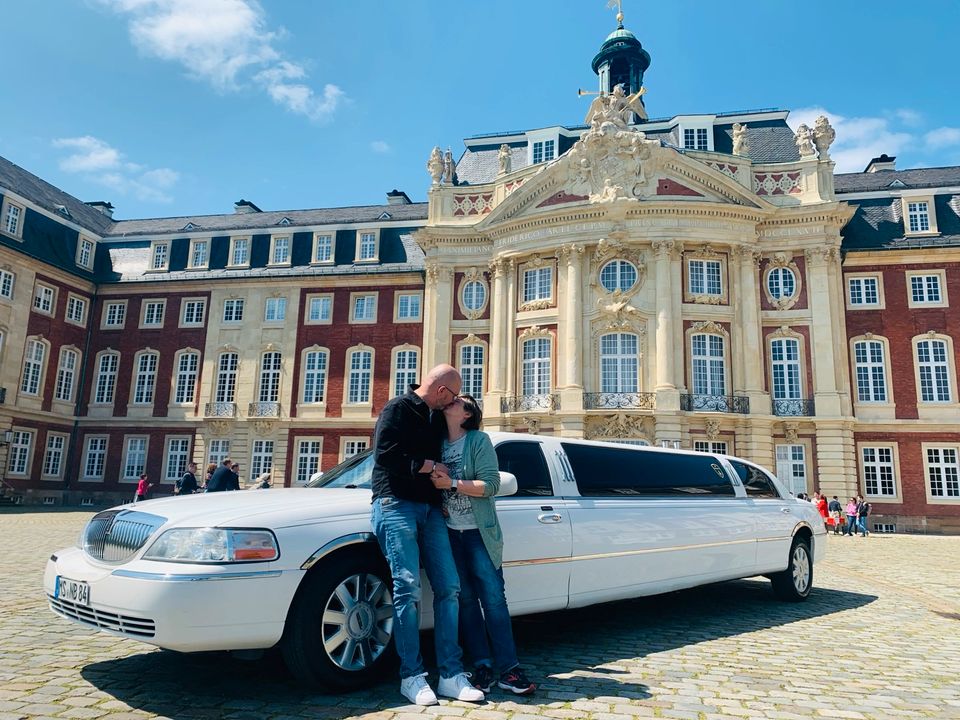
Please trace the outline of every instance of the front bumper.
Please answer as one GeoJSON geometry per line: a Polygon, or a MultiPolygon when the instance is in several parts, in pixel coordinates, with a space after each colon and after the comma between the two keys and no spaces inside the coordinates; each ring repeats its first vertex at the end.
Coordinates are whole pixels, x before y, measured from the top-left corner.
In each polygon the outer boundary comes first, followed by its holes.
{"type": "Polygon", "coordinates": [[[305,571],[278,568],[276,563],[260,563],[221,565],[200,565],[136,560],[117,566],[93,563],[79,548],[67,548],[56,553],[47,563],[43,584],[51,608],[56,614],[83,625],[169,649],[187,652],[198,651],[268,648],[280,640],[289,607],[305,571]],[[90,603],[88,607],[54,596],[57,575],[90,585],[90,603]]]}

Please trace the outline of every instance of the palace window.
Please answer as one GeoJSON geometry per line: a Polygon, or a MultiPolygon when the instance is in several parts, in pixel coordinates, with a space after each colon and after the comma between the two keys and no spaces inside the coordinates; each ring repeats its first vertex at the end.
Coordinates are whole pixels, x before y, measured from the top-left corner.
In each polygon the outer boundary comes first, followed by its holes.
{"type": "Polygon", "coordinates": [[[535,395],[548,395],[551,391],[551,339],[543,337],[526,340],[522,346],[522,395],[528,396],[535,395]]]}
{"type": "Polygon", "coordinates": [[[107,328],[123,328],[125,321],[126,305],[126,301],[121,302],[109,302],[105,304],[104,313],[103,326],[107,328]]]}
{"type": "Polygon", "coordinates": [[[400,350],[395,352],[394,371],[393,393],[392,397],[402,396],[406,391],[408,386],[417,382],[418,372],[418,350],[400,350]]]}
{"type": "Polygon", "coordinates": [[[802,396],[800,376],[800,344],[797,339],[789,338],[782,338],[771,341],[771,353],[773,384],[773,399],[780,400],[800,399],[802,396]]]}
{"type": "Polygon", "coordinates": [[[720,260],[706,260],[690,259],[688,263],[688,275],[690,292],[695,295],[722,295],[722,266],[720,260]]]}
{"type": "Polygon", "coordinates": [[[134,480],[139,479],[140,475],[145,472],[147,447],[147,437],[127,437],[123,465],[123,479],[128,480],[134,480]]]}
{"type": "Polygon", "coordinates": [[[792,270],[786,267],[776,267],[771,269],[767,276],[767,288],[771,296],[775,299],[785,299],[793,297],[796,291],[796,278],[792,270]]]}
{"type": "Polygon", "coordinates": [[[925,461],[929,495],[935,499],[960,499],[960,462],[958,462],[958,446],[932,447],[926,446],[925,451],[925,461]]]}
{"type": "Polygon", "coordinates": [[[555,140],[546,140],[533,143],[532,152],[533,164],[551,161],[555,158],[556,145],[555,140]]]}
{"type": "Polygon", "coordinates": [[[275,265],[290,265],[290,236],[278,236],[272,238],[272,245],[270,257],[270,264],[275,265]]]}
{"type": "Polygon", "coordinates": [[[465,309],[474,312],[481,310],[484,306],[486,302],[486,285],[480,281],[475,280],[464,283],[462,291],[462,303],[465,309]]]}
{"type": "Polygon", "coordinates": [[[344,460],[360,453],[368,449],[369,445],[369,440],[366,438],[342,438],[342,459],[344,460]]]}
{"type": "Polygon", "coordinates": [[[47,347],[44,342],[37,340],[28,340],[26,345],[20,391],[23,395],[36,396],[40,395],[41,381],[43,374],[47,347]]]}
{"type": "Polygon", "coordinates": [[[332,319],[332,309],[333,295],[317,295],[309,297],[308,301],[307,320],[310,323],[329,323],[332,319]]]}
{"type": "Polygon", "coordinates": [[[33,309],[44,314],[52,315],[55,301],[55,296],[56,292],[54,288],[37,283],[35,290],[33,304],[33,309]]]}
{"type": "Polygon", "coordinates": [[[12,300],[15,282],[15,275],[7,270],[0,270],[0,297],[12,300]]]}
{"type": "Polygon", "coordinates": [[[199,364],[199,352],[181,352],[178,357],[177,361],[176,380],[174,398],[175,404],[185,404],[194,402],[199,364]]]}
{"type": "Polygon", "coordinates": [[[95,245],[93,241],[87,238],[80,236],[78,243],[75,261],[77,265],[86,269],[92,269],[93,265],[94,253],[95,245]]]}
{"type": "Polygon", "coordinates": [[[353,304],[352,322],[374,322],[376,318],[376,308],[377,296],[374,294],[361,294],[352,296],[353,304]]]}
{"type": "Polygon", "coordinates": [[[94,404],[113,404],[119,363],[119,354],[115,353],[105,353],[100,355],[97,368],[97,375],[93,400],[94,404]]]}
{"type": "Polygon", "coordinates": [[[165,478],[166,482],[175,482],[183,476],[186,471],[190,450],[190,439],[187,437],[171,437],[167,439],[166,466],[165,478]]]}
{"type": "Polygon", "coordinates": [[[201,299],[199,300],[188,300],[184,301],[183,306],[182,320],[181,324],[184,326],[201,326],[204,321],[205,309],[206,301],[201,299]]]}
{"type": "Polygon", "coordinates": [[[889,446],[862,446],[860,450],[865,496],[896,497],[896,484],[893,448],[889,446]]]}
{"type": "Polygon", "coordinates": [[[794,495],[807,492],[806,447],[802,444],[777,444],[775,450],[777,477],[786,484],[789,491],[794,495]]]}
{"type": "Polygon", "coordinates": [[[258,398],[259,402],[278,402],[282,363],[282,354],[279,352],[268,352],[263,354],[261,363],[261,367],[258,398]]]}
{"type": "Polygon", "coordinates": [[[482,344],[461,345],[459,356],[459,368],[462,378],[462,393],[470,395],[477,399],[482,399],[484,386],[484,377],[485,349],[482,344]]]}
{"type": "Polygon", "coordinates": [[[702,127],[698,128],[683,128],[683,148],[687,149],[705,151],[709,149],[709,144],[708,129],[702,127]]]}
{"type": "Polygon", "coordinates": [[[8,455],[8,460],[7,475],[14,475],[23,476],[28,474],[29,464],[34,433],[32,431],[18,430],[14,430],[12,440],[9,446],[8,455]]]}
{"type": "Polygon", "coordinates": [[[314,241],[313,263],[328,263],[333,262],[333,236],[328,234],[316,234],[314,241]]]}
{"type": "Polygon", "coordinates": [[[238,323],[243,320],[244,306],[244,300],[240,298],[233,298],[224,300],[223,315],[223,323],[238,323]]]}
{"type": "Polygon", "coordinates": [[[886,369],[884,355],[884,345],[881,341],[873,340],[867,340],[854,342],[854,359],[858,402],[887,402],[887,396],[886,369]]]}
{"type": "Polygon", "coordinates": [[[952,397],[947,344],[944,340],[930,339],[917,342],[916,347],[918,369],[922,402],[937,402],[946,403],[950,402],[952,397]]]}
{"type": "Polygon", "coordinates": [[[162,327],[164,322],[165,300],[157,301],[145,301],[143,307],[143,313],[141,327],[162,327]]]}
{"type": "Polygon", "coordinates": [[[401,321],[406,320],[419,320],[421,317],[421,311],[422,299],[420,293],[414,294],[399,294],[397,301],[397,320],[401,321]]]}
{"type": "Polygon", "coordinates": [[[138,356],[134,385],[133,403],[143,405],[153,403],[156,383],[159,354],[152,352],[144,352],[138,356]]]}
{"type": "Polygon", "coordinates": [[[638,336],[630,333],[613,333],[600,336],[600,367],[601,393],[638,393],[639,362],[638,336]]]}
{"type": "Polygon", "coordinates": [[[945,289],[945,274],[941,271],[928,273],[908,273],[907,276],[910,288],[909,307],[922,306],[946,306],[945,289]]]}
{"type": "Polygon", "coordinates": [[[308,351],[304,356],[304,373],[303,402],[309,404],[316,404],[325,402],[325,395],[328,361],[328,353],[323,350],[308,351]]]}
{"type": "Polygon", "coordinates": [[[77,371],[79,363],[79,352],[75,350],[67,348],[61,348],[55,388],[54,399],[59,401],[70,402],[73,400],[73,392],[75,385],[77,371]]]}
{"type": "Polygon", "coordinates": [[[215,393],[215,402],[222,403],[231,403],[235,401],[235,395],[239,358],[237,353],[228,352],[220,355],[218,361],[218,369],[215,393]]]}
{"type": "Polygon", "coordinates": [[[237,267],[247,266],[249,264],[250,238],[234,238],[231,240],[230,259],[230,266],[237,267]]]}
{"type": "Polygon", "coordinates": [[[87,301],[72,294],[68,294],[68,298],[66,308],[65,319],[72,323],[81,325],[85,322],[86,316],[87,301]]]}
{"type": "Polygon", "coordinates": [[[208,443],[207,462],[220,465],[224,459],[228,458],[230,454],[230,440],[226,439],[210,439],[208,443]]]}
{"type": "Polygon", "coordinates": [[[721,335],[696,334],[691,337],[691,346],[693,385],[693,393],[699,395],[726,396],[726,379],[724,339],[721,335]]]}
{"type": "Polygon", "coordinates": [[[189,267],[192,269],[202,269],[207,267],[208,263],[208,258],[209,244],[207,240],[192,240],[190,250],[190,263],[189,267]]]}
{"type": "Polygon", "coordinates": [[[632,263],[622,260],[613,260],[604,265],[600,272],[600,284],[609,292],[613,292],[618,290],[624,292],[629,290],[636,284],[638,277],[637,269],[632,263]]]}
{"type": "Polygon", "coordinates": [[[907,209],[908,225],[910,233],[930,232],[930,220],[929,207],[927,202],[923,201],[921,202],[907,202],[907,209]]]}
{"type": "Polygon", "coordinates": [[[728,453],[728,445],[726,441],[704,441],[698,440],[693,442],[693,449],[698,452],[702,452],[727,455],[728,453]]]}
{"type": "Polygon", "coordinates": [[[56,478],[60,477],[62,473],[64,452],[66,444],[66,436],[58,434],[48,433],[43,463],[42,472],[43,476],[56,478]]]}
{"type": "Polygon", "coordinates": [[[83,464],[83,479],[88,480],[103,480],[104,474],[108,438],[103,436],[87,436],[85,440],[85,448],[83,464]]]}
{"type": "Polygon", "coordinates": [[[13,203],[5,197],[3,205],[3,230],[9,234],[19,238],[21,236],[22,226],[23,208],[13,203]]]}
{"type": "Polygon", "coordinates": [[[169,243],[154,243],[151,254],[151,261],[150,270],[164,270],[168,268],[169,250],[169,243]]]}
{"type": "Polygon", "coordinates": [[[848,278],[848,291],[849,305],[855,307],[879,306],[880,302],[879,285],[879,278],[874,276],[864,276],[862,277],[854,277],[848,278]]]}
{"type": "Polygon", "coordinates": [[[525,270],[523,274],[523,303],[528,303],[540,300],[548,300],[552,298],[552,286],[553,268],[550,266],[525,270]]]}
{"type": "Polygon", "coordinates": [[[361,232],[360,235],[357,256],[357,261],[372,261],[377,259],[377,234],[374,232],[361,232]]]}
{"type": "Polygon", "coordinates": [[[305,485],[315,473],[319,471],[320,467],[322,440],[317,439],[305,440],[302,439],[298,441],[297,450],[296,483],[300,485],[305,485]]]}
{"type": "Polygon", "coordinates": [[[274,445],[274,441],[268,440],[254,440],[253,444],[251,460],[251,479],[255,479],[265,473],[271,472],[273,464],[274,445]]]}
{"type": "Polygon", "coordinates": [[[281,322],[285,320],[287,299],[284,297],[272,297],[266,299],[264,317],[264,322],[281,322]]]}
{"type": "Polygon", "coordinates": [[[370,403],[372,372],[372,352],[364,350],[351,351],[349,358],[349,370],[347,403],[352,404],[370,403]]]}

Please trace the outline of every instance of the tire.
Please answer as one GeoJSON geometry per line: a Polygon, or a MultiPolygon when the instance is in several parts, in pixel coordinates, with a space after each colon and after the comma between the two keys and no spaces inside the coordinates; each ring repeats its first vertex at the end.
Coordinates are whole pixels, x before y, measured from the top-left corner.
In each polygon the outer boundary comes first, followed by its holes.
{"type": "Polygon", "coordinates": [[[786,570],[770,575],[773,591],[776,597],[782,600],[792,602],[799,602],[805,600],[809,595],[812,587],[813,575],[813,565],[809,540],[801,537],[795,537],[791,546],[786,570]]]}
{"type": "Polygon", "coordinates": [[[370,685],[380,679],[396,660],[393,644],[393,612],[390,574],[385,562],[374,549],[361,548],[339,553],[315,566],[304,579],[289,612],[281,645],[284,661],[293,676],[304,684],[321,686],[335,690],[351,690],[370,685]]]}

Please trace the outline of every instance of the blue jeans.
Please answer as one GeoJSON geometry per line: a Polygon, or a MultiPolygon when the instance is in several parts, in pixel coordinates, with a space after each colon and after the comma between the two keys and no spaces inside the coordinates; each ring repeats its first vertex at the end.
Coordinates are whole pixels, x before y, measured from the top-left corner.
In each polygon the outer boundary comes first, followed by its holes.
{"type": "Polygon", "coordinates": [[[474,665],[489,664],[501,674],[517,666],[518,662],[511,621],[505,596],[502,570],[494,567],[478,530],[454,530],[449,530],[451,548],[460,578],[460,628],[466,651],[474,665]],[[491,644],[493,657],[496,661],[495,666],[491,658],[491,644]]]}
{"type": "Polygon", "coordinates": [[[462,672],[462,652],[458,643],[458,604],[459,584],[457,572],[452,556],[444,518],[440,508],[423,503],[393,498],[379,498],[372,503],[371,525],[390,567],[393,581],[394,637],[401,663],[400,678],[407,678],[425,672],[420,649],[420,621],[418,604],[421,600],[420,568],[422,564],[432,588],[434,596],[435,644],[438,668],[442,677],[452,677],[462,672]]]}
{"type": "Polygon", "coordinates": [[[865,537],[868,533],[867,525],[868,521],[868,518],[864,516],[860,516],[857,521],[857,528],[865,537]]]}
{"type": "Polygon", "coordinates": [[[851,535],[851,536],[856,534],[856,527],[857,519],[855,515],[851,515],[847,514],[846,517],[847,521],[844,534],[847,535],[851,535]]]}

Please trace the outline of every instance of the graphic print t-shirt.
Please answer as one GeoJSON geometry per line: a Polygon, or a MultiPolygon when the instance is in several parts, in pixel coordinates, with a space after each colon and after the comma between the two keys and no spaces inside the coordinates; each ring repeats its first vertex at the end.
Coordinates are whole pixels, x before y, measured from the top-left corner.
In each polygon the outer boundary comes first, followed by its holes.
{"type": "MultiPolygon", "coordinates": [[[[443,490],[443,509],[448,527],[455,530],[477,529],[478,528],[469,497],[453,490],[443,490]]],[[[463,465],[462,461],[466,435],[451,443],[444,439],[442,450],[442,463],[448,467],[451,478],[462,480],[463,465]]]]}

